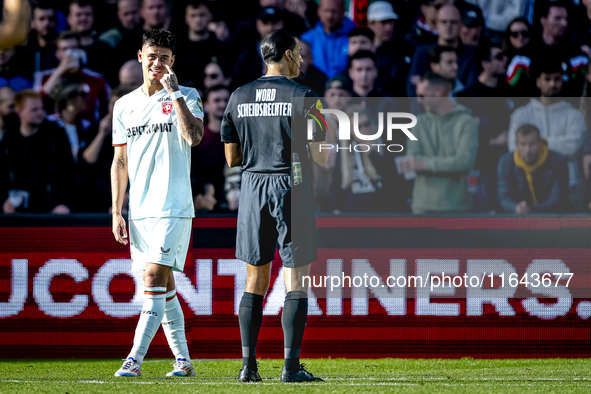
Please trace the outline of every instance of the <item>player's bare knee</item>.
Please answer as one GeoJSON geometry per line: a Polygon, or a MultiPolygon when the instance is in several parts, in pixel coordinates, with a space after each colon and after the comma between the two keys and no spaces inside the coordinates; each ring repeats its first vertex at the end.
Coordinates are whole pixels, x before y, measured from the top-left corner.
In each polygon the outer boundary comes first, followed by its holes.
{"type": "Polygon", "coordinates": [[[168,282],[171,271],[170,267],[154,264],[147,264],[144,274],[143,278],[145,287],[167,287],[168,282]]]}
{"type": "Polygon", "coordinates": [[[174,275],[172,270],[170,270],[166,287],[167,287],[167,292],[169,292],[175,289],[175,284],[174,275]]]}

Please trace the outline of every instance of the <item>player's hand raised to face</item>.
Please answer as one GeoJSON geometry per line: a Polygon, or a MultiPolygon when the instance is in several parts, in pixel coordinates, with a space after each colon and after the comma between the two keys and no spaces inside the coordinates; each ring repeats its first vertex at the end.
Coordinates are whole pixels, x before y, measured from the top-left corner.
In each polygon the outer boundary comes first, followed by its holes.
{"type": "Polygon", "coordinates": [[[165,89],[169,94],[179,90],[178,79],[176,75],[168,65],[165,65],[166,68],[168,72],[162,77],[161,81],[160,81],[165,89]]]}

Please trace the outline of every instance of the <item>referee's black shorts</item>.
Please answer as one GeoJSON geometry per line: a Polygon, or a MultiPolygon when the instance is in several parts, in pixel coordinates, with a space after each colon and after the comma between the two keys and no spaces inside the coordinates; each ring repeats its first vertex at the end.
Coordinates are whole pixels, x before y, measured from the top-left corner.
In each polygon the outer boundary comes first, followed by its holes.
{"type": "Polygon", "coordinates": [[[270,263],[274,258],[277,244],[282,262],[285,267],[292,268],[308,265],[317,259],[316,231],[313,196],[309,177],[305,177],[305,181],[292,189],[290,185],[290,174],[256,173],[243,171],[242,178],[237,227],[236,258],[252,265],[261,266],[270,263]]]}

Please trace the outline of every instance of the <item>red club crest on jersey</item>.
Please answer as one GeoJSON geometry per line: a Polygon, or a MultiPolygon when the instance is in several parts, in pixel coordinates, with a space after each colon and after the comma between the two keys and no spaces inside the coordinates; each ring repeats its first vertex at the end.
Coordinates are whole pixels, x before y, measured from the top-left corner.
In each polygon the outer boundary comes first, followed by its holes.
{"type": "Polygon", "coordinates": [[[163,114],[167,115],[171,113],[173,108],[173,104],[170,102],[163,102],[162,105],[162,110],[163,114]]]}

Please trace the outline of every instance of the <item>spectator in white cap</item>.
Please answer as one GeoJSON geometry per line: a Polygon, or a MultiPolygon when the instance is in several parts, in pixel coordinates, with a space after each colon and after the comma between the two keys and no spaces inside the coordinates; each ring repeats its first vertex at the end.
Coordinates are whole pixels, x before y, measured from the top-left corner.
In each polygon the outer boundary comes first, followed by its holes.
{"type": "Polygon", "coordinates": [[[384,43],[391,40],[394,35],[395,21],[399,19],[399,16],[395,13],[391,4],[385,1],[375,1],[368,8],[367,16],[369,28],[376,34],[374,40],[377,48],[384,43]]]}
{"type": "Polygon", "coordinates": [[[395,97],[404,96],[406,93],[403,87],[408,74],[414,49],[409,42],[395,33],[395,24],[399,17],[395,12],[391,4],[386,1],[377,1],[370,4],[368,8],[368,27],[375,33],[374,42],[376,49],[378,73],[378,83],[382,88],[384,92],[395,97]]]}

